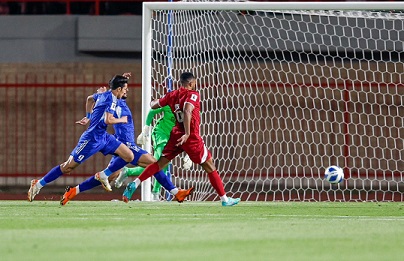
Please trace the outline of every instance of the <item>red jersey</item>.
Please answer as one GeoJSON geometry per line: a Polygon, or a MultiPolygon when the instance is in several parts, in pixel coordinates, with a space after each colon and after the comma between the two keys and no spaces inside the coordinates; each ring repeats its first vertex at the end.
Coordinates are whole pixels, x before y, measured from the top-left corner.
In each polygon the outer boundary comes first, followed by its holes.
{"type": "Polygon", "coordinates": [[[200,135],[200,96],[198,92],[194,90],[189,90],[182,87],[166,94],[163,98],[159,99],[159,104],[162,108],[167,105],[170,107],[174,114],[176,119],[176,124],[172,130],[178,132],[185,133],[184,124],[183,125],[184,117],[184,108],[186,103],[192,104],[194,108],[192,112],[190,127],[190,136],[195,135],[200,135]]]}
{"type": "Polygon", "coordinates": [[[200,127],[200,97],[198,92],[194,90],[189,90],[182,87],[181,88],[166,94],[163,98],[159,99],[159,104],[161,107],[168,105],[174,113],[176,119],[176,123],[171,132],[169,140],[164,148],[161,155],[165,157],[170,161],[183,151],[186,152],[194,163],[200,164],[211,158],[211,153],[206,147],[199,133],[200,127]],[[188,103],[192,104],[194,108],[192,112],[190,127],[190,135],[188,139],[184,144],[177,146],[178,140],[180,138],[185,134],[184,123],[183,125],[184,115],[184,106],[188,103]]]}

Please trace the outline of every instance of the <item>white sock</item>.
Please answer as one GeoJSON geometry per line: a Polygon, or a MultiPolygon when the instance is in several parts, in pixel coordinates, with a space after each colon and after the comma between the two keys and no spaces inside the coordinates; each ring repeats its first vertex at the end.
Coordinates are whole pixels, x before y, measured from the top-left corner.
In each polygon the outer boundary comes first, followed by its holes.
{"type": "Polygon", "coordinates": [[[179,191],[178,188],[173,188],[175,189],[170,190],[170,192],[172,195],[176,195],[178,192],[179,191]]]}
{"type": "Polygon", "coordinates": [[[134,181],[136,185],[136,187],[140,187],[139,186],[141,183],[140,179],[138,178],[137,177],[134,181]]]}
{"type": "Polygon", "coordinates": [[[223,202],[227,202],[228,201],[228,197],[225,195],[224,195],[220,197],[221,201],[223,202]]]}
{"type": "Polygon", "coordinates": [[[38,189],[40,189],[44,186],[42,186],[39,180],[35,185],[38,189]]]}
{"type": "Polygon", "coordinates": [[[102,171],[100,172],[100,176],[102,179],[106,179],[109,177],[104,173],[106,172],[102,171]]]}
{"type": "Polygon", "coordinates": [[[76,195],[80,193],[79,185],[78,185],[74,188],[76,188],[76,195]]]}

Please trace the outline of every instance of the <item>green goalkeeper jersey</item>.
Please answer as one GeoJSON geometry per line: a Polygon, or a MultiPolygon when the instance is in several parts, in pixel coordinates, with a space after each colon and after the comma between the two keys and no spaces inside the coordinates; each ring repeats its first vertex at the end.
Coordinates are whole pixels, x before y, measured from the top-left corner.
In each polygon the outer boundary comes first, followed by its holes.
{"type": "Polygon", "coordinates": [[[167,143],[170,135],[171,131],[175,124],[175,117],[171,110],[169,106],[163,106],[165,107],[150,110],[147,116],[145,124],[148,126],[150,126],[153,120],[154,116],[158,114],[163,113],[163,116],[159,119],[157,121],[152,131],[152,137],[154,145],[155,146],[162,143],[167,143]]]}

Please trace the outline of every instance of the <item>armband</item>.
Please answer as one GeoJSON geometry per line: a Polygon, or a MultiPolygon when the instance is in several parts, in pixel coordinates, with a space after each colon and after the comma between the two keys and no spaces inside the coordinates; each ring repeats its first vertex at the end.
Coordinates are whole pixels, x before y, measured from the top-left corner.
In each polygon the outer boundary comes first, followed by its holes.
{"type": "Polygon", "coordinates": [[[87,112],[86,114],[86,118],[90,119],[91,115],[91,113],[87,112]]]}

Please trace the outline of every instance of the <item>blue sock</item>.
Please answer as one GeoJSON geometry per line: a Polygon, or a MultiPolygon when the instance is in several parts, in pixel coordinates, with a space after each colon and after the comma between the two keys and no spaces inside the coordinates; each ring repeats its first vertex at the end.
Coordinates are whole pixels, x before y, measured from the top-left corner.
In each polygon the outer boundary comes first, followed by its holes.
{"type": "Polygon", "coordinates": [[[110,165],[104,171],[107,176],[109,176],[113,173],[119,170],[128,164],[126,161],[119,157],[116,158],[116,159],[112,161],[110,165]]]}
{"type": "Polygon", "coordinates": [[[110,170],[109,169],[109,168],[108,168],[104,170],[104,172],[108,178],[113,172],[110,170]]]}
{"type": "Polygon", "coordinates": [[[80,184],[79,185],[79,189],[80,193],[98,186],[102,184],[97,180],[96,180],[94,176],[93,176],[84,181],[80,184]]]}
{"type": "Polygon", "coordinates": [[[39,182],[42,186],[44,186],[49,183],[55,180],[61,176],[63,174],[59,165],[49,171],[39,182]]]}
{"type": "MultiPolygon", "coordinates": [[[[166,171],[165,170],[165,174],[170,181],[171,181],[172,164],[171,162],[170,162],[168,167],[166,171]]],[[[173,195],[170,193],[165,193],[165,197],[167,201],[171,201],[173,199],[173,195]]]]}
{"type": "Polygon", "coordinates": [[[163,171],[158,171],[154,176],[159,183],[168,191],[170,191],[175,188],[175,187],[167,175],[165,175],[163,171]]]}

